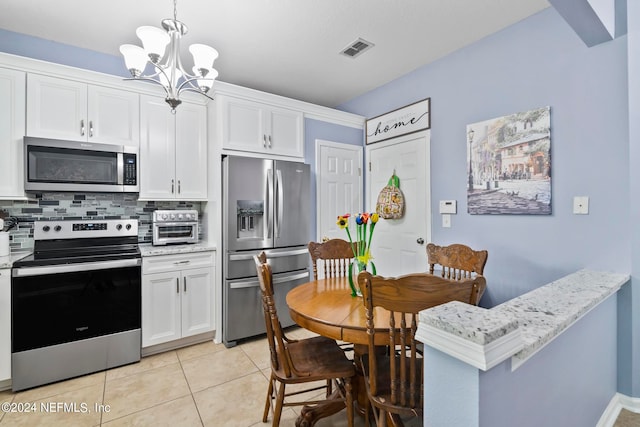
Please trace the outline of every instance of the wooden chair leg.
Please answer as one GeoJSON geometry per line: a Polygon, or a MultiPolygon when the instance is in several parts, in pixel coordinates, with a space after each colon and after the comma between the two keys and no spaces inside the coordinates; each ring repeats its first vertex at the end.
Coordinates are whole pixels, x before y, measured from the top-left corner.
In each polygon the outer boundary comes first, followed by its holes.
{"type": "Polygon", "coordinates": [[[278,392],[276,400],[276,406],[274,412],[274,417],[272,425],[274,427],[279,427],[279,424],[284,401],[285,391],[285,386],[284,382],[279,384],[278,392]]]}
{"type": "Polygon", "coordinates": [[[351,378],[345,378],[346,400],[346,404],[348,423],[348,427],[354,427],[354,404],[352,390],[351,378]]]}
{"type": "Polygon", "coordinates": [[[274,382],[275,380],[273,374],[271,374],[269,381],[269,385],[267,394],[266,399],[262,422],[265,423],[267,422],[269,412],[272,405],[273,393],[274,382]]]}

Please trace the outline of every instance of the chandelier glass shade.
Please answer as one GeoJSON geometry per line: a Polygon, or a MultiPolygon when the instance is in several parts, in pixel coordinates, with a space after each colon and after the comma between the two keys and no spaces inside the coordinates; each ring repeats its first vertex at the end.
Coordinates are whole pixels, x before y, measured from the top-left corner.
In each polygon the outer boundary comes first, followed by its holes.
{"type": "Polygon", "coordinates": [[[180,57],[180,40],[188,31],[186,25],[177,20],[176,1],[174,0],[174,18],[162,20],[162,29],[151,26],[143,26],[136,29],[136,34],[142,43],[142,47],[130,44],[121,45],[120,50],[133,80],[149,81],[161,85],[166,93],[166,101],[174,113],[176,107],[181,103],[180,94],[184,91],[190,91],[199,93],[212,99],[207,95],[219,73],[213,68],[213,64],[219,53],[212,47],[202,44],[193,44],[189,47],[189,51],[193,57],[194,65],[192,74],[187,72],[182,65],[180,57]],[[148,65],[152,70],[150,74],[144,74],[148,65]]]}

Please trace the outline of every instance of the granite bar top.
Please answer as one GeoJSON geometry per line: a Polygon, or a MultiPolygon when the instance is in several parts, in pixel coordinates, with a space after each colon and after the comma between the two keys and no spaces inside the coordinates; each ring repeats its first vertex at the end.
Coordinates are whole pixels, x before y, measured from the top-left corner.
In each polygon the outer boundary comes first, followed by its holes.
{"type": "Polygon", "coordinates": [[[581,317],[608,297],[617,292],[621,286],[629,280],[630,276],[625,274],[580,270],[490,309],[472,306],[459,302],[451,302],[420,312],[420,323],[423,337],[436,332],[442,337],[450,336],[456,340],[471,343],[478,348],[490,346],[504,340],[509,335],[516,336],[521,343],[515,353],[507,356],[513,356],[513,364],[518,366],[559,335],[581,317]]]}
{"type": "Polygon", "coordinates": [[[160,246],[154,246],[150,244],[143,244],[139,245],[142,257],[176,254],[210,251],[216,251],[216,245],[203,241],[195,244],[170,245],[160,246]]]}
{"type": "Polygon", "coordinates": [[[22,252],[18,253],[13,253],[8,256],[0,257],[0,269],[11,268],[12,268],[13,263],[31,254],[31,252],[22,252]]]}

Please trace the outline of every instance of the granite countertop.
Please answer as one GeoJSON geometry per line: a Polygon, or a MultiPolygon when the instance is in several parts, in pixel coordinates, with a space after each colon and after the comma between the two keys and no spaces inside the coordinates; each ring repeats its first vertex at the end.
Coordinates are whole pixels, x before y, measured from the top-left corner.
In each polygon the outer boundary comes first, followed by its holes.
{"type": "Polygon", "coordinates": [[[518,366],[559,335],[578,319],[618,290],[621,286],[629,280],[629,275],[585,270],[580,270],[490,309],[486,309],[458,302],[451,302],[420,312],[420,322],[423,330],[422,335],[435,343],[434,347],[444,349],[437,346],[440,338],[444,341],[450,339],[469,343],[476,348],[484,348],[500,345],[512,337],[510,347],[515,351],[504,358],[513,356],[512,364],[518,366]]]}
{"type": "Polygon", "coordinates": [[[12,253],[12,254],[8,256],[0,257],[0,269],[11,268],[14,262],[15,262],[31,254],[31,252],[21,252],[19,253],[12,253]]]}
{"type": "Polygon", "coordinates": [[[205,241],[194,244],[168,245],[164,246],[154,246],[150,244],[140,244],[139,246],[142,256],[145,257],[175,254],[211,251],[215,251],[217,249],[215,245],[205,241]]]}

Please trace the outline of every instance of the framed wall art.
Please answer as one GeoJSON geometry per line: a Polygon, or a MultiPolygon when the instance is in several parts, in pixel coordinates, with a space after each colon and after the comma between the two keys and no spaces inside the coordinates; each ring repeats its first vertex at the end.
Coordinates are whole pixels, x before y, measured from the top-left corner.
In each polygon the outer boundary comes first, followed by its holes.
{"type": "Polygon", "coordinates": [[[371,144],[392,138],[416,132],[430,128],[430,97],[382,115],[367,120],[366,125],[366,145],[371,144]]]}
{"type": "Polygon", "coordinates": [[[551,214],[551,149],[550,126],[550,107],[540,108],[467,125],[467,205],[469,214],[506,214],[547,215],[551,214]]]}

